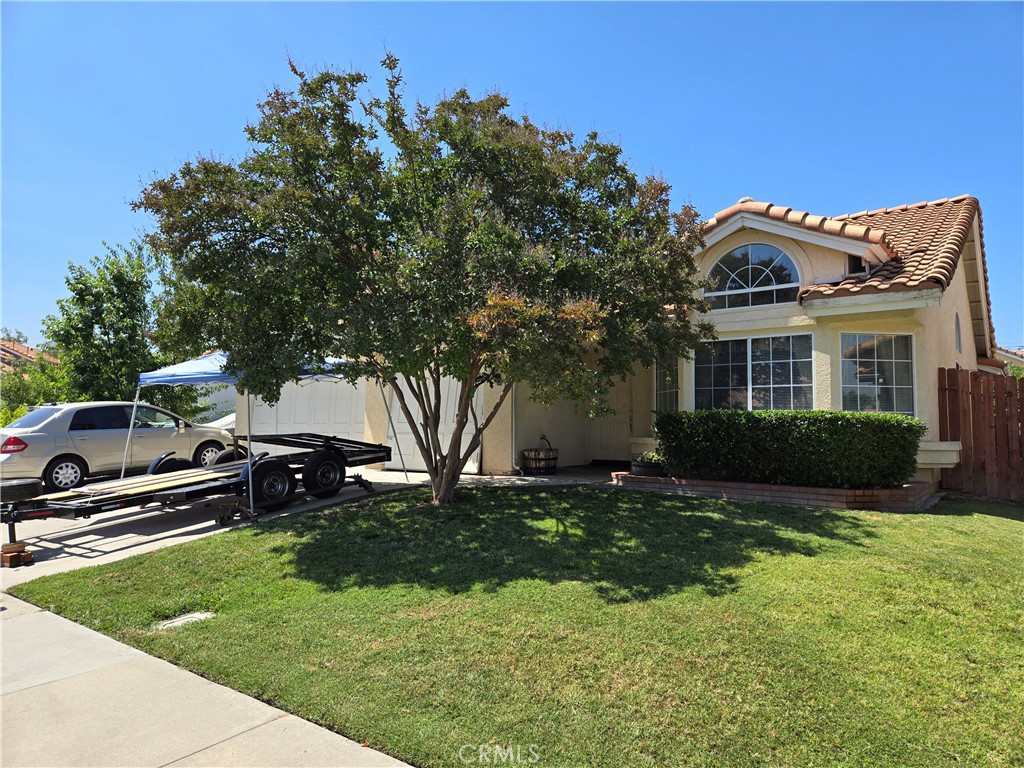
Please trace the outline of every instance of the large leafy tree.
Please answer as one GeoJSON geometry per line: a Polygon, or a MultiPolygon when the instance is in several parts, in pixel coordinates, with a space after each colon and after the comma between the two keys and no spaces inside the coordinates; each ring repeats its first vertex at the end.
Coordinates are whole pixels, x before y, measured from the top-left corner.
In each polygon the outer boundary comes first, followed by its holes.
{"type": "Polygon", "coordinates": [[[301,365],[338,355],[358,362],[347,375],[374,379],[390,387],[410,424],[431,478],[435,503],[450,503],[461,470],[515,382],[526,382],[542,403],[570,397],[602,411],[609,386],[639,365],[686,354],[710,328],[687,319],[695,291],[693,253],[702,244],[698,216],[691,207],[670,210],[669,185],[659,178],[637,179],[617,146],[591,134],[582,139],[508,115],[508,100],[495,93],[476,100],[463,89],[429,107],[420,103],[407,110],[398,63],[391,55],[384,60],[388,95],[368,99],[364,74],[325,71],[309,77],[292,65],[297,91],[273,90],[262,104],[260,120],[247,128],[251,151],[237,163],[202,157],[146,187],[134,205],[155,215],[156,228],[148,240],[165,259],[165,280],[173,287],[161,309],[163,344],[186,352],[213,345],[225,350],[242,387],[273,402],[301,365]],[[440,437],[442,378],[459,382],[454,435],[444,443],[440,437]],[[483,386],[497,389],[486,412],[476,412],[473,393],[483,386]]]}
{"type": "MultiPolygon", "coordinates": [[[[143,243],[134,241],[127,245],[105,245],[106,253],[92,258],[88,266],[69,263],[65,281],[69,295],[57,301],[57,313],[43,318],[44,334],[49,342],[48,348],[59,358],[59,363],[46,367],[45,372],[53,393],[59,394],[59,399],[69,401],[109,400],[130,400],[134,398],[139,374],[170,362],[170,358],[155,349],[150,339],[154,316],[151,271],[153,260],[143,243]]],[[[197,393],[187,388],[158,387],[146,392],[149,400],[189,416],[199,410],[197,393]]]]}

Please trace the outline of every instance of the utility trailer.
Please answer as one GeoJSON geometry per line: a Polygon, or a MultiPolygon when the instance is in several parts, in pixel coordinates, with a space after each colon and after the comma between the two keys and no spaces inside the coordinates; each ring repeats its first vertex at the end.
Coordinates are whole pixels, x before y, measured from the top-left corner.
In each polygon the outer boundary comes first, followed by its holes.
{"type": "Polygon", "coordinates": [[[174,457],[172,452],[156,457],[144,475],[90,484],[59,493],[0,504],[0,522],[8,526],[9,543],[16,544],[16,524],[29,520],[57,517],[69,519],[88,518],[93,515],[150,503],[173,503],[220,495],[233,494],[239,497],[222,508],[217,520],[222,525],[237,517],[253,517],[264,511],[273,511],[304,497],[330,498],[346,487],[358,486],[369,492],[373,491],[372,484],[357,473],[346,479],[347,468],[390,461],[391,447],[312,433],[238,436],[234,448],[225,449],[210,468],[195,468],[189,461],[174,457]],[[296,450],[281,455],[254,454],[251,460],[239,457],[238,441],[288,447],[296,450]]]}

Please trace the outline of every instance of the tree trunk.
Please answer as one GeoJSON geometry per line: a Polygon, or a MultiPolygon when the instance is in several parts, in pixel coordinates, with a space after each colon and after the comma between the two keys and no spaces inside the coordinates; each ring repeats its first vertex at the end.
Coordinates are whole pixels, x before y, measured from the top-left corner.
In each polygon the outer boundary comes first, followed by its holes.
{"type": "Polygon", "coordinates": [[[511,390],[511,384],[505,384],[498,399],[484,420],[480,422],[473,405],[473,382],[478,372],[474,370],[471,378],[462,381],[453,434],[446,452],[440,441],[439,430],[442,406],[439,389],[440,371],[435,376],[434,397],[431,397],[424,376],[422,389],[418,388],[415,380],[405,376],[407,386],[420,411],[420,420],[415,419],[406,397],[393,378],[390,383],[426,465],[431,483],[433,506],[443,506],[454,503],[455,490],[462,471],[471,456],[480,446],[483,432],[493,419],[511,390]],[[463,450],[463,439],[472,415],[473,428],[468,442],[463,450]]]}

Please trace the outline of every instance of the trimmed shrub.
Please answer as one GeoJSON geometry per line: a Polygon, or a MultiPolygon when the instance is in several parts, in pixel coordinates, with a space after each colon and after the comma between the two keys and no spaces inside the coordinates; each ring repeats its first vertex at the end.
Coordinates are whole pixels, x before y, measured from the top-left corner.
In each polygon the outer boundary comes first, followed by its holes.
{"type": "Polygon", "coordinates": [[[916,418],[894,414],[817,411],[757,411],[717,410],[686,412],[661,412],[656,415],[655,431],[666,470],[674,477],[816,487],[872,489],[899,487],[914,475],[919,442],[927,428],[916,418]]]}

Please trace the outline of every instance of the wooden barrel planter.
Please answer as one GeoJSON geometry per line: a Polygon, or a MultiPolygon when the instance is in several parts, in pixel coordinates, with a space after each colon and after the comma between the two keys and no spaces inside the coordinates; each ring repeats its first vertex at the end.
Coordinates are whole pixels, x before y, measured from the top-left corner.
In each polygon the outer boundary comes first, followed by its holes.
{"type": "Polygon", "coordinates": [[[522,453],[521,468],[525,475],[538,475],[553,474],[557,472],[558,449],[524,449],[522,453]]]}

